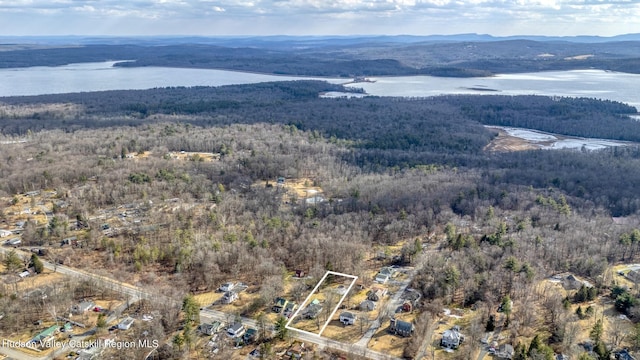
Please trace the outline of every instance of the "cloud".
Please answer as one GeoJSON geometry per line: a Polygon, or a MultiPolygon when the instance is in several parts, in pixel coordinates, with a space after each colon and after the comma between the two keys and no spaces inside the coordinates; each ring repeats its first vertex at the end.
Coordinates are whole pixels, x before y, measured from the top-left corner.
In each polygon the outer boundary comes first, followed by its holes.
{"type": "Polygon", "coordinates": [[[558,35],[592,34],[611,35],[619,33],[640,32],[640,24],[635,21],[640,15],[640,0],[371,0],[109,0],[0,0],[0,33],[17,35],[31,33],[35,29],[51,33],[93,34],[97,31],[117,31],[116,35],[137,34],[200,34],[205,35],[228,34],[353,34],[412,33],[416,34],[478,32],[500,35],[517,34],[551,34],[555,32],[565,32],[558,35]]]}

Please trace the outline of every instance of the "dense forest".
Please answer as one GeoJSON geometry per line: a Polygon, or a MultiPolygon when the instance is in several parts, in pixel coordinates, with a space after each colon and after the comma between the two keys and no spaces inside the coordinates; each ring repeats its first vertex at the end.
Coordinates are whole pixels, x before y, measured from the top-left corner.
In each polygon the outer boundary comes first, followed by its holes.
{"type": "MultiPolygon", "coordinates": [[[[633,141],[640,142],[640,123],[624,115],[636,113],[636,109],[620,103],[591,99],[555,98],[536,96],[448,96],[414,99],[368,97],[361,99],[319,99],[318,94],[324,91],[344,90],[338,85],[312,81],[301,81],[237,86],[157,89],[138,91],[117,91],[8,98],[3,100],[9,106],[35,106],[42,103],[73,104],[73,111],[44,110],[21,114],[6,108],[1,126],[2,133],[19,135],[49,129],[72,131],[83,128],[106,127],[121,125],[136,126],[168,121],[182,122],[204,127],[262,123],[287,125],[299,130],[308,131],[333,143],[347,144],[349,151],[341,155],[344,161],[368,171],[383,172],[391,168],[410,168],[421,165],[436,165],[480,170],[485,180],[495,184],[516,184],[543,188],[552,187],[560,189],[571,195],[607,208],[615,216],[636,213],[640,205],[634,189],[640,181],[637,163],[640,154],[636,146],[618,147],[596,152],[554,151],[538,151],[514,153],[487,153],[484,148],[496,134],[482,125],[499,125],[521,127],[574,136],[633,141]]],[[[265,166],[260,168],[259,178],[276,177],[282,168],[265,166]]],[[[23,184],[6,183],[5,189],[10,192],[31,190],[23,184]]],[[[195,151],[187,143],[174,150],[195,151]]]]}

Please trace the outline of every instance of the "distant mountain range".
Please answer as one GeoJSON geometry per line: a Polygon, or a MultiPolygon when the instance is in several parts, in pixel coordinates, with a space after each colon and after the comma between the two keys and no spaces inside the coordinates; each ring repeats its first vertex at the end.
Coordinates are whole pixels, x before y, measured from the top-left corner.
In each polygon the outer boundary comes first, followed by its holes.
{"type": "Polygon", "coordinates": [[[498,37],[477,34],[410,36],[300,36],[206,37],[194,36],[116,37],[64,36],[50,37],[0,37],[0,68],[9,68],[35,66],[53,66],[77,63],[127,59],[132,61],[115,65],[126,67],[153,66],[222,69],[284,75],[340,77],[429,75],[451,77],[490,76],[494,74],[585,69],[596,69],[640,74],[640,34],[629,34],[612,37],[582,36],[565,37],[527,36],[498,37]]]}
{"type": "Polygon", "coordinates": [[[520,35],[501,37],[484,34],[469,33],[469,34],[419,36],[415,35],[378,35],[326,36],[291,36],[287,35],[271,36],[142,36],[121,37],[103,36],[0,36],[0,45],[17,44],[28,44],[44,46],[50,45],[155,45],[197,44],[215,45],[229,47],[259,47],[284,49],[289,48],[294,49],[333,46],[342,46],[367,43],[372,44],[386,44],[393,43],[398,44],[448,42],[490,42],[510,40],[527,40],[545,42],[600,43],[608,42],[640,41],[640,33],[620,35],[609,37],[583,35],[579,36],[548,36],[520,35]]]}

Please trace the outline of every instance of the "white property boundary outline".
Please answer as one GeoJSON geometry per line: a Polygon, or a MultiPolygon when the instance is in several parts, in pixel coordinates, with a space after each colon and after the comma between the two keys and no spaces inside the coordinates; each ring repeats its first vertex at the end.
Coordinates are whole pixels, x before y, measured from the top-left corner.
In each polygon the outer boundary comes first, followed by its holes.
{"type": "Polygon", "coordinates": [[[295,313],[291,317],[287,323],[286,322],[285,328],[301,332],[307,334],[320,337],[327,326],[339,308],[345,298],[348,294],[351,289],[356,282],[358,278],[357,276],[336,272],[331,271],[327,271],[307,297],[295,313]],[[353,279],[351,283],[332,312],[331,313],[324,324],[319,333],[314,333],[303,330],[295,327],[291,327],[290,324],[304,307],[319,287],[325,280],[329,274],[351,278],[353,279]]]}

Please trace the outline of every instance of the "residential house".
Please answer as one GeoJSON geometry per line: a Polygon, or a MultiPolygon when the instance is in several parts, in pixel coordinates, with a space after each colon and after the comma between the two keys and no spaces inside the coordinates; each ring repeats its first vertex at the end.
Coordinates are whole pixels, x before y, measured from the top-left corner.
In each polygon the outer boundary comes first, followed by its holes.
{"type": "Polygon", "coordinates": [[[288,318],[290,318],[293,314],[294,313],[297,306],[294,302],[287,302],[287,303],[284,309],[283,315],[288,318]]]}
{"type": "Polygon", "coordinates": [[[279,297],[275,299],[274,304],[272,307],[272,311],[276,313],[281,313],[282,311],[286,306],[288,302],[286,299],[279,297]]]}
{"type": "Polygon", "coordinates": [[[71,310],[72,314],[76,314],[77,315],[82,314],[94,308],[95,306],[95,302],[85,300],[81,302],[72,306],[71,310]]]}
{"type": "Polygon", "coordinates": [[[339,321],[344,325],[353,325],[355,322],[357,318],[358,317],[354,314],[350,312],[342,312],[339,317],[339,321]]]}
{"type": "Polygon", "coordinates": [[[376,304],[374,301],[368,300],[363,300],[359,305],[359,307],[360,311],[364,311],[366,312],[375,310],[376,306],[376,304]]]}
{"type": "Polygon", "coordinates": [[[7,237],[13,235],[13,232],[8,230],[2,229],[0,229],[0,238],[7,237]]]}
{"type": "Polygon", "coordinates": [[[219,289],[219,291],[224,292],[229,292],[233,290],[235,286],[235,284],[231,282],[227,282],[227,283],[222,284],[219,289]]]}
{"type": "Polygon", "coordinates": [[[128,317],[127,317],[118,324],[117,326],[119,330],[128,330],[133,324],[135,320],[134,318],[128,317]]]}
{"type": "Polygon", "coordinates": [[[459,347],[464,340],[464,336],[460,332],[459,327],[455,326],[453,328],[445,331],[442,336],[441,342],[441,346],[446,348],[455,349],[459,347]]]}
{"type": "Polygon", "coordinates": [[[228,328],[227,329],[227,333],[230,337],[235,338],[240,337],[244,334],[246,330],[244,325],[241,323],[234,323],[228,328]]]}
{"type": "Polygon", "coordinates": [[[299,270],[295,270],[295,277],[300,278],[304,277],[306,274],[304,270],[303,270],[297,269],[299,270]]]}
{"type": "Polygon", "coordinates": [[[392,277],[395,272],[395,271],[393,268],[389,267],[383,267],[379,272],[379,274],[386,275],[390,277],[392,277]]]}
{"type": "Polygon", "coordinates": [[[375,278],[375,281],[379,283],[384,284],[392,278],[395,272],[394,268],[388,267],[383,267],[378,273],[375,278]]]}
{"type": "Polygon", "coordinates": [[[414,289],[407,289],[403,295],[402,298],[407,301],[410,302],[413,307],[415,307],[418,303],[422,295],[421,296],[420,292],[414,289]]]}
{"type": "Polygon", "coordinates": [[[323,308],[321,304],[315,300],[317,302],[313,302],[309,305],[307,307],[304,312],[303,317],[306,318],[310,319],[314,319],[319,315],[323,308]]]}
{"type": "Polygon", "coordinates": [[[294,343],[286,352],[286,356],[291,359],[302,359],[304,355],[305,351],[305,348],[304,343],[294,343]]]}
{"type": "Polygon", "coordinates": [[[390,321],[389,332],[398,335],[405,337],[410,337],[414,330],[414,327],[412,323],[396,319],[391,317],[390,321]]]}
{"type": "Polygon", "coordinates": [[[512,345],[508,344],[502,344],[497,350],[494,357],[499,360],[510,360],[514,357],[515,351],[512,345]]]}
{"type": "Polygon", "coordinates": [[[387,289],[385,288],[373,286],[371,289],[367,294],[367,299],[373,301],[380,301],[387,293],[387,289]]]}
{"type": "Polygon", "coordinates": [[[593,285],[587,281],[581,279],[570,273],[563,273],[565,274],[560,274],[553,276],[553,279],[560,281],[561,284],[565,290],[576,290],[583,286],[583,285],[587,287],[592,287],[593,285]]]}
{"type": "Polygon", "coordinates": [[[232,291],[229,291],[225,292],[221,300],[223,304],[230,304],[237,300],[238,299],[238,295],[236,292],[232,291]]]}
{"type": "Polygon", "coordinates": [[[198,329],[202,334],[210,336],[218,332],[221,327],[222,327],[222,323],[218,321],[214,321],[214,322],[208,324],[204,323],[200,325],[198,329]]]}
{"type": "Polygon", "coordinates": [[[59,329],[58,325],[54,325],[50,327],[37,334],[30,342],[32,345],[36,346],[40,344],[42,341],[42,343],[47,342],[53,339],[54,335],[59,331],[59,329]]]}

